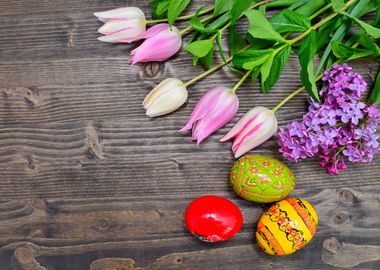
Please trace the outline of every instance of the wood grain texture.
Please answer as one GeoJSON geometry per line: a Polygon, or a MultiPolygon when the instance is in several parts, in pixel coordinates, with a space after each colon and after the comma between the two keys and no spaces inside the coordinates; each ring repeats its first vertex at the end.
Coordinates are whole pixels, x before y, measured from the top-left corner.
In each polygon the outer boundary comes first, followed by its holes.
{"type": "MultiPolygon", "coordinates": [[[[189,143],[189,134],[179,132],[199,97],[208,89],[221,84],[230,88],[239,78],[224,69],[191,87],[188,102],[178,111],[162,118],[148,119],[141,105],[143,99],[153,87],[165,78],[176,77],[186,81],[203,71],[203,67],[191,67],[191,57],[182,51],[166,63],[151,63],[132,66],[128,63],[129,53],[137,44],[112,45],[98,42],[96,29],[101,25],[91,13],[127,5],[140,7],[149,12],[149,1],[125,0],[88,1],[74,0],[61,1],[55,0],[21,1],[0,1],[0,135],[0,270],[36,270],[215,269],[302,269],[380,269],[380,212],[379,157],[371,164],[353,164],[340,176],[328,176],[317,164],[316,160],[301,161],[299,165],[286,162],[277,151],[277,137],[273,138],[255,151],[281,159],[291,168],[297,178],[297,185],[294,195],[308,199],[316,208],[321,221],[315,239],[304,249],[291,256],[281,258],[269,257],[259,250],[253,238],[254,226],[267,205],[257,205],[238,199],[233,193],[228,183],[229,170],[233,162],[229,143],[222,144],[217,142],[244,112],[257,105],[272,107],[300,85],[298,59],[293,54],[279,82],[268,95],[260,95],[258,84],[246,83],[239,89],[240,109],[237,117],[199,146],[189,143]],[[230,241],[215,245],[200,242],[191,236],[184,227],[183,214],[190,200],[205,194],[217,194],[233,200],[242,210],[244,217],[244,229],[230,241]]],[[[302,93],[281,109],[277,116],[281,127],[291,120],[301,119],[307,107],[306,94],[302,93]]],[[[371,86],[378,65],[368,60],[352,62],[354,69],[362,74],[371,86]]],[[[195,1],[189,10],[195,11],[199,6],[213,3],[209,1],[195,1]]]]}
{"type": "Polygon", "coordinates": [[[293,255],[285,257],[274,257],[264,254],[255,243],[253,232],[257,221],[265,207],[235,198],[231,199],[241,208],[244,218],[243,230],[229,241],[214,245],[200,242],[189,234],[184,227],[183,214],[189,202],[194,198],[190,195],[151,197],[141,200],[137,197],[92,199],[46,200],[41,199],[7,202],[0,205],[0,259],[6,269],[58,269],[80,270],[85,269],[103,270],[118,269],[199,269],[252,269],[246,266],[254,263],[258,269],[267,269],[281,267],[285,269],[336,269],[336,267],[347,269],[376,269],[379,265],[380,213],[378,193],[380,192],[380,184],[371,187],[332,189],[315,189],[311,191],[297,191],[292,195],[304,198],[312,203],[319,215],[320,223],[316,236],[308,246],[293,255]]]}

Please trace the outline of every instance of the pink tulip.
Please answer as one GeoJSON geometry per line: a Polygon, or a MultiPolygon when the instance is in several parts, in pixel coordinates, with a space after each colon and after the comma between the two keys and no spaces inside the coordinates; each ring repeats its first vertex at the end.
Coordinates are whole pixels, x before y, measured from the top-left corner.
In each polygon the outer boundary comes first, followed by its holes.
{"type": "Polygon", "coordinates": [[[161,61],[165,61],[176,53],[181,48],[182,42],[181,34],[177,28],[173,26],[170,27],[168,24],[157,24],[151,28],[143,34],[133,39],[128,40],[131,42],[140,39],[146,39],[141,45],[131,52],[132,57],[131,60],[132,64],[140,62],[161,61]]]}
{"type": "Polygon", "coordinates": [[[201,143],[204,139],[229,122],[237,113],[239,105],[238,99],[234,92],[229,89],[222,87],[216,87],[203,95],[196,105],[187,123],[180,131],[184,131],[192,129],[192,134],[191,141],[196,140],[197,144],[201,143]]]}
{"type": "Polygon", "coordinates": [[[237,123],[220,141],[224,142],[228,140],[233,139],[233,143],[232,150],[236,159],[239,157],[263,143],[273,136],[277,131],[277,121],[274,113],[270,110],[264,107],[255,107],[246,113],[237,123]]]}

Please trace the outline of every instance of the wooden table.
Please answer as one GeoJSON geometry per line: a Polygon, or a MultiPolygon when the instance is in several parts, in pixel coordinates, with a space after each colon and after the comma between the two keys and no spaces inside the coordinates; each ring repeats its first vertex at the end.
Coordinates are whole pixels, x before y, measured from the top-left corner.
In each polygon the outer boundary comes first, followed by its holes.
{"type": "MultiPolygon", "coordinates": [[[[190,55],[182,52],[168,62],[129,66],[127,53],[137,45],[111,45],[96,41],[99,24],[92,12],[128,5],[142,7],[149,15],[148,1],[86,1],[74,0],[0,1],[0,210],[0,269],[51,270],[192,269],[326,269],[380,269],[380,164],[378,156],[372,164],[355,164],[338,176],[328,176],[315,160],[302,161],[298,165],[287,162],[299,181],[293,195],[308,199],[316,208],[321,221],[316,236],[308,246],[294,255],[285,257],[271,257],[260,251],[253,237],[256,223],[266,206],[244,201],[236,197],[229,186],[228,179],[229,170],[233,162],[229,143],[222,144],[217,141],[233,124],[237,118],[198,146],[188,143],[189,135],[179,133],[195,103],[205,90],[216,85],[231,87],[238,78],[224,70],[190,88],[189,102],[178,111],[166,117],[148,119],[141,105],[143,99],[153,86],[168,77],[178,77],[186,81],[204,70],[200,67],[192,67],[190,55]],[[244,216],[243,230],[231,240],[218,244],[209,244],[198,241],[187,232],[184,225],[183,213],[190,201],[204,194],[216,194],[231,199],[241,208],[244,216]]],[[[245,83],[238,93],[241,103],[239,116],[257,104],[272,107],[300,85],[297,57],[293,55],[280,81],[268,95],[260,95],[257,84],[245,83]]],[[[278,118],[281,127],[291,120],[300,119],[307,107],[306,94],[301,94],[279,111],[278,118]]],[[[378,66],[366,60],[352,63],[355,70],[363,74],[369,83],[378,66]]],[[[284,160],[278,152],[276,137],[255,151],[284,160]]],[[[205,1],[197,1],[198,6],[205,1]]]]}

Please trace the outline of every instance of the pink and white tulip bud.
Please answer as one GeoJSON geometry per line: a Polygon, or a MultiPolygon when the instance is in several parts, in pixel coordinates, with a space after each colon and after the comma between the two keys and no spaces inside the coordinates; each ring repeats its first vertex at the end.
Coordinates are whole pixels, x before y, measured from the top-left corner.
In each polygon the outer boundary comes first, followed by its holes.
{"type": "Polygon", "coordinates": [[[97,39],[104,42],[119,43],[129,43],[136,39],[135,38],[140,36],[145,33],[146,27],[146,21],[144,13],[138,8],[134,7],[128,7],[124,8],[120,8],[108,11],[93,13],[102,21],[106,23],[98,29],[98,32],[105,35],[97,39]]]}
{"type": "Polygon", "coordinates": [[[100,12],[95,12],[94,14],[100,21],[104,22],[115,21],[119,21],[135,19],[144,19],[145,21],[145,16],[143,11],[140,8],[136,7],[125,7],[123,8],[118,8],[106,11],[100,12]]]}
{"type": "Polygon", "coordinates": [[[182,43],[182,39],[181,35],[179,31],[176,27],[172,26],[170,28],[169,24],[164,23],[155,25],[143,34],[135,39],[130,39],[133,41],[137,39],[146,39],[141,45],[131,52],[132,56],[130,60],[133,64],[140,62],[162,61],[166,60],[178,52],[181,47],[182,43]]]}
{"type": "Polygon", "coordinates": [[[148,94],[143,103],[144,108],[147,110],[146,115],[150,117],[154,117],[162,115],[167,114],[176,110],[183,105],[186,101],[188,96],[188,92],[185,85],[181,80],[174,78],[168,78],[163,81],[158,85],[148,94]]]}
{"type": "Polygon", "coordinates": [[[237,158],[243,155],[266,141],[272,137],[277,131],[277,121],[273,111],[264,107],[258,106],[260,107],[255,107],[246,113],[236,124],[220,141],[224,142],[228,140],[233,139],[232,151],[233,151],[235,158],[237,158]]]}
{"type": "Polygon", "coordinates": [[[216,87],[203,95],[196,105],[187,123],[180,131],[184,131],[192,129],[192,134],[191,141],[196,140],[197,144],[201,143],[204,139],[229,122],[237,113],[239,105],[238,99],[235,93],[230,89],[222,87],[216,87]]]}

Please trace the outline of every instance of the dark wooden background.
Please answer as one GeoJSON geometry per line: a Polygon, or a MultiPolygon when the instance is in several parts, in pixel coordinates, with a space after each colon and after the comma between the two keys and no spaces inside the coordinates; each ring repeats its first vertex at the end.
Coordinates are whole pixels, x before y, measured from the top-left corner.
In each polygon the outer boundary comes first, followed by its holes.
{"type": "MultiPolygon", "coordinates": [[[[129,66],[127,53],[137,45],[113,45],[97,42],[97,28],[101,25],[91,13],[127,5],[139,6],[149,14],[148,1],[28,0],[9,1],[0,0],[0,269],[53,270],[202,269],[380,269],[380,164],[378,156],[372,164],[355,164],[338,176],[327,176],[314,159],[294,164],[286,162],[297,176],[297,187],[293,195],[308,199],[315,207],[319,215],[320,225],[313,241],[304,249],[293,255],[285,257],[272,257],[260,251],[253,237],[256,223],[266,206],[247,202],[237,198],[229,187],[228,176],[233,160],[230,150],[230,143],[222,144],[217,141],[239,117],[198,146],[188,143],[189,135],[179,133],[195,103],[205,90],[219,84],[230,87],[239,79],[224,70],[190,88],[189,102],[183,108],[167,117],[148,119],[141,105],[143,99],[155,84],[168,77],[177,77],[186,81],[204,70],[200,67],[192,67],[190,55],[182,52],[168,62],[129,66]],[[183,214],[190,200],[205,194],[217,194],[230,199],[240,206],[244,216],[243,230],[231,240],[218,244],[209,244],[198,241],[187,232],[184,225],[183,214]]],[[[259,94],[257,84],[245,83],[238,93],[240,104],[239,116],[257,104],[272,107],[293,90],[300,87],[297,58],[293,55],[280,81],[267,96],[259,94]]],[[[277,113],[281,127],[291,120],[300,119],[307,107],[306,94],[301,94],[277,113]]],[[[378,66],[364,59],[352,64],[356,71],[362,73],[370,84],[378,66]]],[[[273,138],[255,151],[284,160],[277,150],[277,139],[273,138]]],[[[197,6],[205,1],[196,1],[197,6]]]]}

